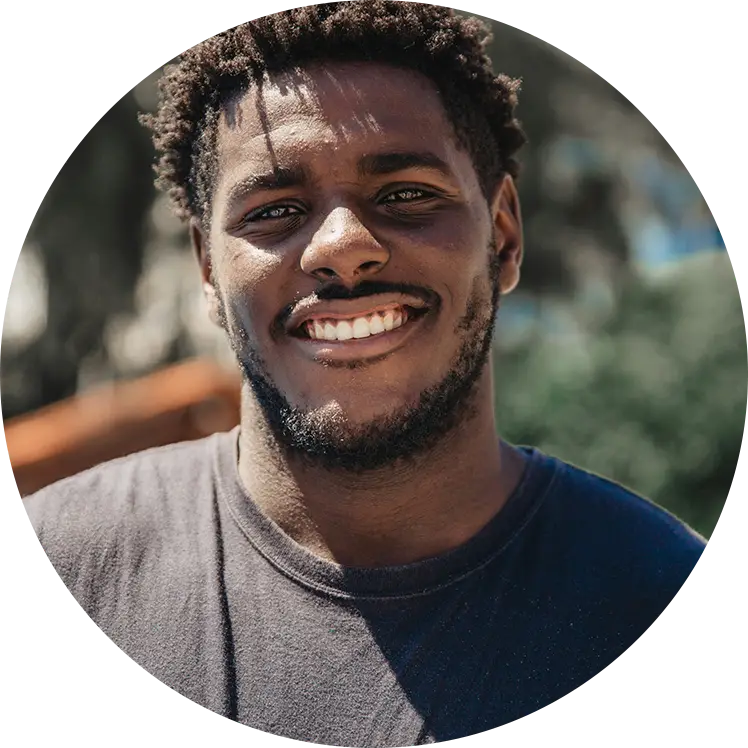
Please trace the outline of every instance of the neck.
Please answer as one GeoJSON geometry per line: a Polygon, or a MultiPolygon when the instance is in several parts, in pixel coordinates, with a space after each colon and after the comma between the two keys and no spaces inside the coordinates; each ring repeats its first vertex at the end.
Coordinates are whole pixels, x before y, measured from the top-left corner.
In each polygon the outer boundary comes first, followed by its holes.
{"type": "Polygon", "coordinates": [[[246,384],[243,393],[241,433],[239,443],[239,474],[245,488],[257,506],[291,538],[320,557],[348,566],[373,567],[405,564],[447,552],[470,540],[503,506],[521,477],[524,459],[519,451],[502,442],[497,436],[493,412],[491,372],[489,366],[478,384],[473,416],[460,424],[429,452],[403,463],[360,474],[327,470],[290,457],[270,437],[262,414],[246,384]]]}

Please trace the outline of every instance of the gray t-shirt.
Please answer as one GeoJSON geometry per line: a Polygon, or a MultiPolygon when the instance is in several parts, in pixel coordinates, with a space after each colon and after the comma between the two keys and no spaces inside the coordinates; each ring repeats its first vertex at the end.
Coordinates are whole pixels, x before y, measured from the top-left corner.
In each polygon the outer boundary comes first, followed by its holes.
{"type": "Polygon", "coordinates": [[[135,661],[178,692],[220,714],[259,729],[300,740],[344,746],[402,746],[446,740],[484,731],[531,713],[575,689],[613,661],[649,627],[681,587],[703,550],[704,541],[663,510],[610,482],[530,449],[524,478],[502,511],[468,543],[442,556],[404,566],[374,569],[347,568],[319,559],[295,543],[260,512],[242,488],[236,469],[237,430],[199,441],[152,450],[105,464],[45,489],[26,500],[26,507],[44,548],[69,589],[92,618],[135,661]]]}

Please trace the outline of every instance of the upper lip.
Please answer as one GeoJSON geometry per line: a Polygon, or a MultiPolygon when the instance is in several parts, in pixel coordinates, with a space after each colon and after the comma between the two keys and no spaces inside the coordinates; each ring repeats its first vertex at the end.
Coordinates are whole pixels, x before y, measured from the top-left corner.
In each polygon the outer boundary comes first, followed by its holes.
{"type": "Polygon", "coordinates": [[[399,306],[407,306],[414,309],[427,310],[429,305],[422,299],[412,295],[396,293],[370,295],[354,299],[345,299],[324,301],[311,297],[298,303],[286,321],[285,328],[288,333],[296,330],[308,320],[313,319],[346,319],[363,316],[399,306]]]}

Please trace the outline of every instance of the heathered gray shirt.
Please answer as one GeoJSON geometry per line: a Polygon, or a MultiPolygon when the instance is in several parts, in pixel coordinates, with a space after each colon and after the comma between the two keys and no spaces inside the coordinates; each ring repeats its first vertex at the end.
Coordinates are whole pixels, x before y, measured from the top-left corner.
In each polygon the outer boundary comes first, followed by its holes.
{"type": "Polygon", "coordinates": [[[247,725],[300,740],[344,746],[399,746],[434,742],[473,734],[515,720],[565,695],[607,666],[643,633],[672,599],[700,556],[705,542],[667,513],[618,486],[530,449],[525,477],[503,510],[472,540],[449,554],[406,566],[375,569],[344,568],[315,557],[288,538],[247,497],[237,476],[237,430],[200,441],[152,450],[103,465],[50,487],[27,499],[25,504],[41,541],[57,571],[85,610],[128,655],[172,688],[208,708],[247,725]]]}

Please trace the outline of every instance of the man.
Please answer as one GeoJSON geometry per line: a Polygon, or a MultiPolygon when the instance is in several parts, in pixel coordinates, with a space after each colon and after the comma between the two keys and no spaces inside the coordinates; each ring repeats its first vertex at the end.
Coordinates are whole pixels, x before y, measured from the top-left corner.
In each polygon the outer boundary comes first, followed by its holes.
{"type": "Polygon", "coordinates": [[[261,19],[212,38],[187,52],[163,79],[160,111],[149,120],[160,155],[160,181],[189,225],[211,314],[225,329],[245,378],[239,430],[118,460],[57,484],[26,500],[29,513],[51,561],[83,607],[125,652],[168,685],[206,707],[250,726],[305,741],[348,746],[412,745],[467,736],[522,717],[568,693],[608,665],[644,632],[677,593],[702,552],[704,542],[669,514],[614,484],[530,449],[517,449],[498,438],[492,404],[493,375],[489,355],[498,300],[518,284],[523,249],[515,156],[524,139],[514,115],[517,83],[493,73],[483,51],[484,27],[442,8],[379,1],[321,5],[261,19]]]}

